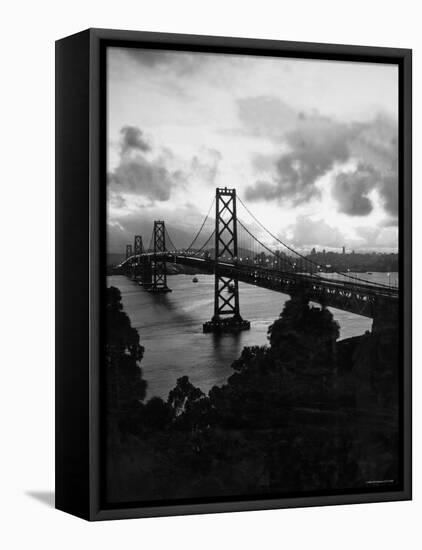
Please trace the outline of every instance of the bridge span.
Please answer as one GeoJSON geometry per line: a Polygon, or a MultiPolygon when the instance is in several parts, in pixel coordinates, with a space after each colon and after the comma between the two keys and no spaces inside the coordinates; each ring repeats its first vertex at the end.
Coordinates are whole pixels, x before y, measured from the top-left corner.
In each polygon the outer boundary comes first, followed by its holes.
{"type": "MultiPolygon", "coordinates": [[[[179,252],[147,253],[137,256],[133,256],[121,264],[122,271],[136,279],[142,281],[141,270],[135,269],[145,261],[153,262],[155,257],[167,263],[173,263],[193,267],[204,273],[215,274],[216,270],[224,277],[228,279],[236,279],[242,282],[285,294],[290,296],[303,295],[310,301],[318,303],[325,307],[331,307],[374,319],[379,311],[389,306],[395,310],[398,306],[398,292],[396,288],[382,287],[368,283],[363,283],[344,280],[334,280],[318,274],[294,273],[258,266],[244,265],[240,262],[217,262],[212,259],[198,257],[181,251],[179,252]]],[[[147,290],[152,283],[147,280],[145,286],[147,290]]]]}
{"type": "Polygon", "coordinates": [[[399,292],[397,288],[378,283],[372,283],[349,273],[339,273],[340,278],[332,279],[321,273],[320,267],[278,239],[257,220],[260,226],[275,240],[288,249],[289,255],[277,253],[262,242],[237,218],[236,189],[216,189],[215,228],[200,249],[193,247],[204,227],[209,212],[190,246],[184,249],[176,249],[167,232],[164,221],[155,221],[149,249],[144,251],[142,236],[135,235],[133,249],[130,243],[126,248],[126,259],[116,269],[136,280],[147,290],[154,293],[170,292],[167,282],[167,264],[172,263],[196,268],[199,272],[213,274],[215,279],[214,304],[214,316],[202,326],[205,332],[220,332],[246,330],[251,324],[240,315],[238,282],[254,285],[294,297],[301,296],[324,307],[331,307],[374,319],[387,318],[394,323],[398,316],[399,292]],[[239,229],[260,247],[260,252],[248,250],[246,258],[238,245],[238,235],[239,229]],[[261,255],[265,249],[268,257],[263,261],[261,255]],[[213,249],[207,248],[213,238],[213,249]],[[269,265],[268,252],[272,260],[269,265]]]}

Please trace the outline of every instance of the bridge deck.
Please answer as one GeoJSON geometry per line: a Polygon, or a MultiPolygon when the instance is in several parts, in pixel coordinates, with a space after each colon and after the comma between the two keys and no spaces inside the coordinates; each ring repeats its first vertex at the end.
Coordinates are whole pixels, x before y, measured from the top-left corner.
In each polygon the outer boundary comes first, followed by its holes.
{"type": "MultiPolygon", "coordinates": [[[[216,262],[212,259],[202,258],[182,252],[167,252],[158,254],[163,261],[194,267],[208,273],[214,273],[217,268],[220,275],[233,278],[243,282],[292,296],[304,292],[310,300],[328,307],[332,307],[367,317],[374,318],[378,309],[387,307],[395,311],[398,306],[398,289],[386,287],[351,280],[333,280],[322,276],[282,271],[277,269],[261,267],[233,262],[216,262]]],[[[139,256],[133,256],[121,264],[122,267],[135,259],[153,257],[154,253],[147,253],[139,256]]]]}

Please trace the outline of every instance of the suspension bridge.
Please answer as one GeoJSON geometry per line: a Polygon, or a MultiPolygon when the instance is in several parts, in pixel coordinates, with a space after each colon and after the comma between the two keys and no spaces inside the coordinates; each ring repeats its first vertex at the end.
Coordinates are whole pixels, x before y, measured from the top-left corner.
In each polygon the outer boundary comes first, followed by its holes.
{"type": "Polygon", "coordinates": [[[398,318],[398,289],[385,284],[371,282],[350,273],[330,271],[330,276],[324,272],[325,267],[317,264],[292,247],[282,241],[265,226],[236,194],[236,189],[217,188],[215,197],[203,221],[188,247],[178,248],[174,245],[164,220],[154,221],[152,233],[148,248],[144,248],[142,235],[135,235],[133,243],[126,246],[126,258],[116,269],[135,280],[149,292],[156,293],[171,292],[167,279],[168,264],[172,263],[196,268],[199,272],[214,274],[214,312],[212,318],[203,325],[204,332],[233,332],[250,329],[250,323],[241,316],[239,294],[239,281],[296,297],[303,297],[324,307],[332,307],[374,319],[386,319],[394,320],[398,318]],[[249,221],[245,222],[238,215],[238,201],[249,221]],[[215,203],[214,220],[210,214],[215,203]]]}

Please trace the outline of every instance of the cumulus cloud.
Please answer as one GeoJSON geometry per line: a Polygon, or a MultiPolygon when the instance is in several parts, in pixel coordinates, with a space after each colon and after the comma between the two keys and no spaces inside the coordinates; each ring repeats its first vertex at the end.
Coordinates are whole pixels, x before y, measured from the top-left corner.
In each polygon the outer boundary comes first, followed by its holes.
{"type": "MultiPolygon", "coordinates": [[[[366,124],[359,125],[359,130],[355,138],[350,145],[351,157],[361,160],[355,171],[356,178],[351,181],[352,194],[359,195],[359,188],[354,191],[353,182],[361,183],[360,172],[363,164],[366,171],[371,173],[372,188],[377,190],[387,214],[394,219],[398,214],[398,145],[397,124],[387,115],[379,112],[373,120],[366,124]]],[[[341,192],[338,197],[340,208],[342,207],[341,192]]],[[[366,187],[368,191],[371,184],[368,178],[366,187]]],[[[341,178],[336,180],[336,185],[341,185],[341,178]]],[[[335,186],[332,194],[336,193],[335,186]]]]}
{"type": "Polygon", "coordinates": [[[210,185],[214,185],[218,171],[219,166],[222,156],[218,150],[210,148],[201,148],[198,154],[193,157],[191,164],[191,175],[193,179],[199,178],[206,183],[210,185]]]}
{"type": "Polygon", "coordinates": [[[372,249],[397,250],[398,236],[398,228],[397,225],[394,226],[370,227],[366,226],[356,228],[357,239],[356,244],[352,241],[351,246],[356,246],[364,249],[365,248],[372,249]]]}
{"type": "Polygon", "coordinates": [[[110,192],[108,196],[108,203],[111,207],[119,209],[126,207],[127,205],[126,199],[121,195],[118,194],[114,192],[110,192]]]}
{"type": "Polygon", "coordinates": [[[152,67],[168,63],[169,59],[171,59],[171,54],[168,50],[151,49],[131,48],[123,49],[127,55],[138,63],[145,66],[152,67]]]}
{"type": "Polygon", "coordinates": [[[320,191],[316,185],[317,180],[334,167],[335,163],[341,163],[347,161],[349,157],[348,141],[355,133],[349,126],[319,115],[315,114],[309,117],[302,115],[298,120],[297,127],[285,134],[284,139],[287,146],[287,152],[281,154],[276,160],[269,180],[260,180],[246,189],[246,197],[250,200],[290,200],[295,205],[305,202],[312,198],[319,195],[320,191]]]}
{"type": "Polygon", "coordinates": [[[289,226],[281,236],[281,240],[286,240],[298,249],[303,249],[307,250],[314,247],[332,249],[332,248],[339,249],[345,245],[351,248],[355,248],[359,250],[372,250],[377,249],[392,250],[397,249],[397,227],[391,227],[363,226],[357,227],[353,235],[346,236],[339,228],[331,225],[322,219],[313,219],[305,214],[297,217],[295,223],[289,226]]]}
{"type": "Polygon", "coordinates": [[[391,173],[386,175],[382,177],[379,189],[386,211],[394,216],[398,216],[398,174],[397,170],[392,170],[391,173]]]}
{"type": "Polygon", "coordinates": [[[121,138],[121,151],[123,155],[133,150],[138,150],[143,152],[147,152],[151,150],[151,146],[145,137],[140,129],[134,126],[125,126],[120,130],[121,138]]]}
{"type": "Polygon", "coordinates": [[[143,196],[151,201],[168,201],[174,188],[184,184],[187,176],[180,170],[173,170],[168,167],[173,155],[167,150],[153,151],[152,147],[139,128],[131,126],[126,126],[121,129],[120,152],[120,158],[119,163],[112,172],[108,174],[109,191],[116,197],[124,193],[143,196]]]}
{"type": "Polygon", "coordinates": [[[369,192],[376,186],[378,175],[375,169],[371,166],[359,164],[355,171],[345,172],[341,172],[336,178],[332,193],[339,206],[339,212],[354,216],[363,216],[367,215],[373,210],[373,206],[372,202],[368,196],[369,192]]]}
{"type": "Polygon", "coordinates": [[[387,215],[397,216],[398,200],[398,157],[397,122],[386,114],[378,113],[372,120],[365,122],[344,123],[332,118],[322,116],[316,112],[309,114],[296,111],[278,100],[259,97],[246,99],[238,102],[240,117],[246,129],[253,135],[267,135],[280,150],[278,154],[260,155],[255,157],[253,164],[258,177],[255,182],[246,189],[246,198],[251,201],[288,201],[294,206],[319,197],[321,192],[317,184],[321,177],[350,161],[355,163],[356,169],[340,172],[336,177],[333,189],[333,196],[337,202],[339,211],[352,216],[369,214],[373,208],[369,192],[376,188],[387,215]]]}
{"type": "Polygon", "coordinates": [[[170,199],[172,189],[179,183],[183,181],[183,174],[179,171],[170,172],[164,164],[162,159],[149,160],[141,156],[138,156],[132,159],[123,159],[113,172],[109,176],[109,184],[117,190],[127,193],[141,195],[152,201],[166,201],[170,199]]]}
{"type": "Polygon", "coordinates": [[[149,68],[154,68],[174,71],[179,76],[188,76],[194,74],[203,67],[204,63],[212,61],[211,56],[199,53],[192,52],[174,51],[153,49],[131,48],[121,49],[127,56],[140,65],[149,68]]]}
{"type": "Polygon", "coordinates": [[[331,226],[321,219],[314,220],[308,216],[302,215],[297,217],[296,221],[293,225],[289,226],[285,233],[282,235],[282,239],[286,239],[294,246],[299,248],[306,247],[314,247],[314,246],[330,248],[338,248],[344,245],[346,239],[340,229],[331,226]]]}

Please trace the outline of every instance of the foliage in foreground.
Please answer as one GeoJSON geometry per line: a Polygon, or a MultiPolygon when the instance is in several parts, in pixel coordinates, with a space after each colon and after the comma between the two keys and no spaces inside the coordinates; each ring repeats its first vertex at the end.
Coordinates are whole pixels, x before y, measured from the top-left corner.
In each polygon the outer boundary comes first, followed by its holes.
{"type": "Polygon", "coordinates": [[[179,378],[167,401],[154,397],[145,402],[146,385],[139,365],[144,351],[139,342],[139,336],[122,310],[120,292],[110,287],[107,296],[107,339],[106,362],[108,442],[107,483],[109,499],[114,502],[133,500],[144,501],[161,499],[305,492],[365,487],[368,480],[397,479],[398,472],[397,344],[397,334],[370,334],[338,343],[339,327],[328,310],[311,307],[305,298],[287,301],[279,318],[269,327],[269,346],[244,347],[241,355],[232,365],[234,373],[222,387],[213,387],[207,396],[191,384],[187,376],[179,378]]]}

